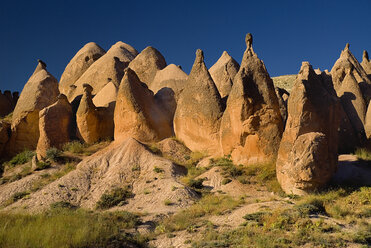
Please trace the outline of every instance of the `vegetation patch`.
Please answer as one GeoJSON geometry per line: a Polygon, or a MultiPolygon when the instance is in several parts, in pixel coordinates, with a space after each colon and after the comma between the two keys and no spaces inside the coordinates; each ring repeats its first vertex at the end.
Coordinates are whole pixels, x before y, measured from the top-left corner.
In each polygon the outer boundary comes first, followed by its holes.
{"type": "Polygon", "coordinates": [[[27,163],[27,162],[31,161],[33,156],[35,156],[35,152],[33,151],[26,150],[16,155],[9,161],[6,163],[10,166],[13,166],[27,163]]]}
{"type": "Polygon", "coordinates": [[[109,192],[103,194],[98,202],[97,201],[96,208],[99,209],[107,209],[118,205],[125,204],[127,199],[133,197],[134,195],[132,192],[131,188],[128,186],[123,187],[125,188],[115,188],[113,189],[109,192]]]}
{"type": "Polygon", "coordinates": [[[146,247],[146,238],[136,233],[130,232],[128,230],[140,224],[139,217],[131,213],[127,212],[94,213],[89,211],[79,210],[72,211],[68,209],[60,209],[56,210],[52,210],[46,213],[33,215],[23,214],[10,214],[0,213],[0,247],[6,248],[21,247],[41,247],[45,248],[68,247],[80,248],[95,247],[108,247],[112,248],[131,247],[146,247]]]}
{"type": "Polygon", "coordinates": [[[43,170],[51,167],[51,163],[48,161],[43,162],[45,161],[37,161],[36,164],[36,170],[43,170]]]}
{"type": "Polygon", "coordinates": [[[371,150],[366,148],[357,148],[355,152],[355,156],[356,155],[358,159],[366,161],[371,161],[371,150]]]}
{"type": "Polygon", "coordinates": [[[56,162],[60,161],[62,157],[62,151],[58,149],[53,147],[53,148],[48,149],[46,153],[46,159],[56,162]]]}

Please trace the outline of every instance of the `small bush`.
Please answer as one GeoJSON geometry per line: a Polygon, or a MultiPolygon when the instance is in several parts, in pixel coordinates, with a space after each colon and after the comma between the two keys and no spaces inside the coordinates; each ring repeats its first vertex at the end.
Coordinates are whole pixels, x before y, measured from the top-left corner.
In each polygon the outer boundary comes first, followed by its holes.
{"type": "Polygon", "coordinates": [[[151,152],[157,155],[161,156],[162,154],[161,150],[158,148],[157,144],[154,143],[148,146],[148,147],[151,152]]]}
{"type": "Polygon", "coordinates": [[[97,203],[96,205],[97,209],[107,209],[116,206],[120,204],[124,204],[126,199],[130,198],[134,196],[131,190],[127,185],[126,187],[122,188],[115,188],[108,193],[103,194],[100,199],[97,203]]]}
{"type": "Polygon", "coordinates": [[[77,154],[80,154],[84,152],[84,148],[86,148],[86,145],[81,143],[82,142],[77,141],[74,141],[64,144],[63,149],[63,151],[66,151],[77,154]]]}
{"type": "Polygon", "coordinates": [[[49,161],[44,162],[42,161],[37,161],[36,166],[36,170],[41,170],[45,169],[50,168],[51,164],[49,161]]]}
{"type": "Polygon", "coordinates": [[[173,205],[173,202],[170,200],[165,200],[164,203],[165,206],[168,206],[173,205]]]}
{"type": "Polygon", "coordinates": [[[189,180],[188,186],[189,186],[196,189],[202,189],[203,187],[203,181],[206,179],[202,178],[198,178],[200,179],[193,179],[189,180]]]}
{"type": "Polygon", "coordinates": [[[311,198],[313,199],[309,199],[308,201],[298,205],[296,207],[300,214],[304,217],[311,214],[326,214],[326,209],[325,209],[323,200],[316,198],[311,198]]]}
{"type": "Polygon", "coordinates": [[[48,159],[55,162],[59,161],[61,158],[62,151],[58,150],[58,149],[53,147],[53,148],[48,149],[46,153],[46,159],[48,159]]]}
{"type": "Polygon", "coordinates": [[[21,192],[18,192],[12,195],[12,201],[15,202],[21,199],[30,194],[29,192],[25,191],[21,192]]]}
{"type": "Polygon", "coordinates": [[[33,151],[26,150],[22,152],[13,157],[8,163],[9,164],[12,166],[18,165],[20,164],[24,164],[30,161],[35,154],[35,152],[33,151]]]}
{"type": "Polygon", "coordinates": [[[357,148],[355,152],[355,154],[358,158],[359,159],[367,161],[371,161],[371,151],[369,149],[363,148],[357,148]]]}
{"type": "Polygon", "coordinates": [[[155,166],[153,170],[154,172],[158,173],[162,173],[165,171],[163,169],[156,166],[155,166]]]}
{"type": "Polygon", "coordinates": [[[224,178],[221,183],[223,185],[225,185],[231,182],[232,180],[228,178],[224,178]]]}
{"type": "Polygon", "coordinates": [[[52,209],[76,209],[77,207],[69,202],[64,201],[61,201],[53,203],[50,205],[51,210],[52,209]]]}

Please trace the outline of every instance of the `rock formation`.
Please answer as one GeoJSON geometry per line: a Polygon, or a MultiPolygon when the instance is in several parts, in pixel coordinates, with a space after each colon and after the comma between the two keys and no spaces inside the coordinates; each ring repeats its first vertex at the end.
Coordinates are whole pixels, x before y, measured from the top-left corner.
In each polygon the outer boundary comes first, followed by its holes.
{"type": "Polygon", "coordinates": [[[88,84],[83,84],[84,93],[80,102],[76,115],[76,119],[78,132],[77,136],[85,142],[90,144],[105,139],[113,137],[113,132],[114,128],[113,121],[113,110],[109,107],[96,107],[92,100],[92,96],[93,88],[88,84]]]}
{"type": "Polygon", "coordinates": [[[371,139],[371,101],[368,105],[368,108],[366,113],[365,124],[365,129],[366,137],[367,139],[371,139]]]}
{"type": "Polygon", "coordinates": [[[135,71],[140,81],[144,83],[151,89],[152,82],[158,71],[163,69],[167,66],[165,59],[159,51],[153,47],[149,46],[144,49],[137,57],[130,62],[129,67],[130,68],[135,71]]]}
{"type": "Polygon", "coordinates": [[[365,71],[368,75],[370,78],[371,76],[371,62],[370,62],[368,54],[366,50],[364,50],[363,53],[363,58],[361,64],[361,65],[365,71]]]}
{"type": "Polygon", "coordinates": [[[171,64],[159,71],[157,71],[156,75],[151,84],[149,88],[156,94],[157,92],[163,88],[169,88],[173,90],[177,100],[179,95],[183,90],[185,86],[185,80],[186,82],[188,76],[187,75],[180,67],[173,64],[171,64]]]}
{"type": "Polygon", "coordinates": [[[246,44],[247,48],[244,54],[240,68],[234,79],[233,85],[227,101],[227,106],[222,119],[220,131],[220,141],[222,149],[224,155],[232,155],[232,158],[235,163],[247,164],[274,160],[276,156],[283,130],[283,124],[280,112],[278,100],[274,89],[273,82],[268,73],[263,62],[257,56],[254,52],[251,46],[251,35],[247,35],[246,40],[246,44]]]}
{"type": "Polygon", "coordinates": [[[276,165],[277,177],[282,189],[288,194],[296,194],[301,195],[318,189],[326,184],[337,169],[338,131],[340,119],[339,113],[340,105],[335,92],[328,83],[321,76],[316,74],[308,62],[303,62],[302,66],[290,95],[288,102],[288,117],[286,126],[279,149],[276,165]]]}
{"type": "Polygon", "coordinates": [[[8,142],[10,137],[11,127],[10,123],[4,121],[0,121],[0,157],[2,157],[2,155],[5,149],[5,147],[7,143],[8,142]]]}
{"type": "Polygon", "coordinates": [[[211,154],[219,153],[219,131],[221,118],[223,111],[222,101],[219,93],[205,65],[203,52],[197,49],[196,58],[191,71],[186,82],[186,86],[180,96],[174,118],[174,130],[177,138],[183,141],[187,147],[194,151],[196,150],[205,151],[211,154]]]}
{"type": "Polygon", "coordinates": [[[113,82],[108,82],[95,96],[94,95],[93,102],[96,107],[108,107],[116,102],[116,100],[118,89],[115,84],[111,83],[113,82]]]}
{"type": "Polygon", "coordinates": [[[66,67],[62,75],[60,80],[59,89],[61,93],[66,95],[70,91],[70,86],[74,84],[89,67],[98,59],[105,54],[104,50],[94,42],[90,42],[81,48],[71,60],[66,67]]]}
{"type": "Polygon", "coordinates": [[[368,102],[371,98],[371,81],[368,77],[364,69],[359,63],[352,53],[350,52],[348,43],[345,48],[341,53],[340,57],[335,63],[330,73],[331,73],[332,78],[335,90],[338,91],[342,84],[344,79],[347,74],[351,74],[355,79],[358,83],[363,95],[365,101],[368,102]]]}
{"type": "Polygon", "coordinates": [[[278,100],[280,112],[284,125],[284,127],[287,119],[287,102],[289,95],[289,93],[284,89],[277,87],[275,87],[275,92],[278,100]]]}
{"type": "Polygon", "coordinates": [[[171,124],[164,113],[155,102],[153,92],[149,90],[145,84],[141,82],[135,72],[132,69],[128,68],[126,70],[118,91],[116,105],[114,115],[115,130],[114,135],[114,140],[122,140],[131,137],[143,142],[151,142],[160,140],[173,135],[171,124]]]}
{"type": "Polygon", "coordinates": [[[71,128],[72,120],[72,108],[65,95],[61,94],[58,98],[57,102],[45,108],[39,112],[39,124],[40,136],[38,142],[36,151],[38,159],[41,159],[46,157],[47,150],[53,147],[61,149],[64,144],[70,141],[71,128]]]}
{"type": "Polygon", "coordinates": [[[71,102],[78,96],[83,94],[83,84],[87,83],[93,87],[93,95],[97,94],[107,83],[112,82],[117,88],[124,74],[124,69],[128,66],[129,62],[133,60],[138,53],[134,48],[129,45],[122,42],[118,42],[110,48],[106,53],[89,67],[70,88],[68,94],[68,98],[71,102]]]}
{"type": "Polygon", "coordinates": [[[12,132],[9,148],[9,153],[12,154],[20,152],[26,149],[35,150],[39,137],[39,111],[55,102],[59,94],[58,86],[58,82],[46,69],[46,64],[40,60],[34,72],[24,87],[22,91],[13,113],[11,126],[12,132]]]}
{"type": "Polygon", "coordinates": [[[226,96],[228,96],[233,84],[233,80],[238,71],[240,66],[239,65],[225,50],[222,55],[218,60],[209,70],[211,76],[222,98],[226,96]]]}
{"type": "Polygon", "coordinates": [[[14,107],[13,105],[12,107],[12,101],[9,101],[9,98],[4,94],[0,91],[0,117],[3,117],[7,115],[13,111],[14,107]]]}

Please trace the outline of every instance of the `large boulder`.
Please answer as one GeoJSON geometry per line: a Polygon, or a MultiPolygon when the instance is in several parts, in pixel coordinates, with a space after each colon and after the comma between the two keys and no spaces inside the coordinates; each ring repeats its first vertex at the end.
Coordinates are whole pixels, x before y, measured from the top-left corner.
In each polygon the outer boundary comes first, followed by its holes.
{"type": "Polygon", "coordinates": [[[97,94],[105,85],[111,82],[117,87],[120,83],[124,73],[124,69],[128,66],[129,62],[131,61],[137,56],[138,52],[131,46],[120,41],[114,45],[101,57],[88,68],[70,88],[67,96],[70,102],[71,102],[78,96],[83,94],[83,84],[90,84],[93,88],[93,95],[97,94]]]}
{"type": "Polygon", "coordinates": [[[140,81],[133,69],[127,68],[119,88],[117,96],[116,105],[114,113],[114,122],[115,126],[114,135],[114,140],[122,140],[131,137],[143,142],[149,142],[158,141],[173,135],[172,126],[162,109],[156,104],[153,92],[148,89],[146,84],[140,81]]]}
{"type": "Polygon", "coordinates": [[[238,71],[240,66],[239,65],[225,50],[218,60],[209,70],[209,72],[222,98],[229,95],[230,92],[233,84],[233,80],[238,71]]]}
{"type": "Polygon", "coordinates": [[[130,63],[128,67],[135,71],[140,81],[146,84],[151,89],[152,82],[158,71],[163,69],[167,66],[165,59],[160,52],[156,49],[150,46],[148,46],[134,59],[130,63]]]}
{"type": "Polygon", "coordinates": [[[363,58],[361,64],[361,65],[365,71],[369,76],[370,78],[371,74],[371,63],[369,59],[368,53],[365,49],[363,52],[363,58]]]}
{"type": "Polygon", "coordinates": [[[41,159],[46,157],[48,149],[52,148],[56,148],[61,149],[64,144],[70,141],[71,132],[72,116],[72,108],[65,95],[61,94],[58,98],[57,102],[45,108],[39,112],[39,124],[40,136],[38,142],[36,151],[38,159],[41,159]]]}
{"type": "Polygon", "coordinates": [[[97,142],[101,140],[108,139],[113,137],[113,131],[114,127],[113,120],[113,111],[112,106],[106,107],[96,107],[92,100],[92,96],[93,88],[88,84],[83,84],[84,92],[82,97],[76,114],[77,132],[78,132],[77,136],[85,142],[90,144],[97,142]]]}
{"type": "Polygon", "coordinates": [[[60,80],[59,89],[61,93],[66,95],[69,90],[71,85],[73,85],[90,66],[98,59],[105,54],[105,50],[95,43],[91,41],[81,48],[71,60],[66,67],[62,75],[60,80]]]}
{"type": "Polygon", "coordinates": [[[277,178],[283,190],[288,194],[295,194],[302,195],[316,190],[325,185],[331,178],[335,172],[337,167],[338,147],[338,131],[340,119],[339,113],[340,105],[339,100],[330,84],[319,75],[316,74],[311,66],[308,62],[303,62],[301,69],[298,75],[288,101],[288,117],[286,127],[281,142],[278,154],[276,165],[277,178]]]}
{"type": "Polygon", "coordinates": [[[39,112],[44,108],[56,102],[59,93],[58,86],[58,82],[46,69],[46,64],[40,60],[34,72],[24,87],[22,91],[13,113],[11,129],[12,129],[12,133],[9,145],[9,153],[12,154],[20,152],[26,149],[34,150],[37,145],[39,137],[39,112]]]}
{"type": "Polygon", "coordinates": [[[253,39],[248,33],[246,41],[247,48],[244,53],[240,69],[235,77],[233,85],[227,101],[227,106],[222,119],[220,131],[220,141],[222,149],[224,155],[232,155],[232,158],[235,163],[247,164],[272,161],[276,156],[283,130],[283,122],[281,117],[279,105],[272,80],[267,71],[264,64],[253,50],[251,44],[253,39]]]}
{"type": "Polygon", "coordinates": [[[203,52],[197,49],[196,58],[191,71],[186,82],[186,86],[180,96],[174,118],[174,130],[177,138],[183,141],[187,147],[194,151],[196,150],[205,151],[211,154],[220,153],[219,144],[219,131],[221,118],[223,111],[222,101],[219,93],[205,65],[203,52]]]}
{"type": "Polygon", "coordinates": [[[156,75],[151,84],[149,87],[155,94],[159,91],[164,88],[169,88],[173,90],[177,99],[178,99],[178,97],[185,87],[185,80],[186,82],[188,76],[180,67],[173,64],[171,64],[159,71],[157,71],[156,75]]]}

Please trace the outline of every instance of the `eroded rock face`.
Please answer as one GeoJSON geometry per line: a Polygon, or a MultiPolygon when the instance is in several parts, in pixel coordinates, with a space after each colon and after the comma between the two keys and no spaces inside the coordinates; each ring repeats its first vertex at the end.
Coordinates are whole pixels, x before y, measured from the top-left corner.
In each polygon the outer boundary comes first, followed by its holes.
{"type": "Polygon", "coordinates": [[[186,84],[185,82],[186,82],[188,76],[180,67],[173,64],[171,64],[159,71],[157,71],[156,75],[151,84],[149,87],[155,94],[160,90],[163,88],[169,88],[173,90],[175,94],[177,99],[180,94],[183,90],[186,84]]]}
{"type": "Polygon", "coordinates": [[[371,101],[368,105],[368,107],[365,120],[365,127],[366,137],[369,139],[371,139],[371,101]]]}
{"type": "Polygon", "coordinates": [[[159,51],[153,47],[149,46],[144,49],[137,57],[130,62],[129,67],[130,68],[135,71],[140,81],[146,84],[151,89],[152,82],[156,75],[158,71],[163,69],[167,66],[165,59],[159,51]]]}
{"type": "Polygon", "coordinates": [[[73,85],[90,66],[97,60],[106,53],[100,46],[93,42],[90,42],[83,46],[76,54],[71,60],[66,67],[62,75],[60,80],[59,89],[62,94],[68,94],[71,85],[73,85]]]}
{"type": "Polygon", "coordinates": [[[238,71],[240,66],[239,65],[225,50],[222,55],[218,60],[209,70],[211,76],[222,98],[229,95],[229,93],[231,90],[233,84],[233,80],[238,71]]]}
{"type": "Polygon", "coordinates": [[[119,88],[114,115],[115,130],[114,135],[115,140],[122,140],[131,137],[143,142],[149,142],[158,141],[173,135],[172,126],[164,113],[156,103],[153,92],[149,90],[145,84],[141,82],[135,72],[131,69],[127,68],[119,88]]]}
{"type": "Polygon", "coordinates": [[[122,42],[118,42],[110,48],[106,53],[89,67],[70,88],[67,96],[70,102],[71,102],[78,96],[83,94],[83,84],[90,84],[93,88],[92,94],[94,95],[98,93],[105,85],[111,82],[117,87],[120,83],[124,73],[124,69],[128,66],[129,62],[131,61],[137,56],[138,52],[134,48],[129,45],[122,42]]]}
{"type": "Polygon", "coordinates": [[[6,145],[9,140],[10,137],[11,127],[10,123],[4,121],[0,121],[0,157],[2,157],[4,150],[6,145]]]}
{"type": "Polygon", "coordinates": [[[286,127],[281,141],[276,164],[277,178],[283,190],[288,194],[297,194],[301,195],[315,190],[325,185],[330,179],[336,170],[337,165],[338,137],[338,130],[340,119],[339,111],[340,104],[335,92],[328,83],[321,76],[316,74],[308,62],[303,62],[302,66],[290,95],[288,102],[288,117],[286,127]]]}
{"type": "MultiPolygon", "coordinates": [[[[346,141],[348,142],[348,149],[344,149],[340,146],[341,150],[351,150],[365,142],[365,134],[364,127],[366,111],[366,105],[365,101],[370,98],[368,88],[369,80],[366,73],[358,62],[349,50],[348,44],[342,52],[340,57],[336,62],[331,71],[331,73],[333,84],[338,96],[341,100],[342,106],[354,131],[356,138],[353,140],[354,144],[349,144],[350,140],[346,141]]],[[[349,127],[343,126],[348,122],[343,118],[340,128],[342,130],[347,130],[351,131],[349,127]]],[[[343,132],[343,136],[355,136],[351,134],[347,134],[343,132]]]]}
{"type": "Polygon", "coordinates": [[[281,115],[284,125],[284,127],[287,119],[287,101],[289,97],[289,93],[284,89],[283,88],[275,87],[275,91],[278,101],[281,115]]]}
{"type": "Polygon", "coordinates": [[[239,72],[235,75],[234,83],[227,101],[227,106],[222,119],[220,131],[220,142],[224,155],[232,155],[232,158],[235,163],[247,164],[273,160],[276,155],[283,130],[283,124],[280,112],[278,101],[272,81],[263,63],[254,52],[251,46],[252,38],[248,35],[246,44],[247,48],[244,54],[239,72]]]}
{"type": "Polygon", "coordinates": [[[93,88],[88,84],[84,84],[84,93],[81,100],[76,114],[76,118],[78,133],[78,137],[87,143],[94,143],[101,140],[113,137],[113,131],[114,127],[113,120],[113,106],[105,107],[96,107],[92,100],[92,96],[93,88]]]}
{"type": "Polygon", "coordinates": [[[111,105],[111,104],[115,104],[117,95],[118,89],[112,82],[110,82],[107,84],[94,96],[93,101],[94,105],[98,107],[107,107],[111,105]]]}
{"type": "Polygon", "coordinates": [[[39,124],[40,136],[38,142],[36,151],[38,159],[41,159],[46,157],[47,150],[54,147],[60,150],[64,144],[70,141],[72,120],[72,108],[65,95],[61,94],[58,98],[57,102],[47,107],[40,111],[39,116],[39,124]]]}
{"type": "Polygon", "coordinates": [[[177,137],[184,142],[187,147],[194,151],[196,150],[205,151],[211,154],[218,153],[220,152],[219,143],[219,130],[221,118],[223,111],[222,101],[219,93],[204,63],[204,58],[202,50],[197,50],[196,54],[196,58],[189,76],[186,82],[186,86],[180,96],[174,118],[174,130],[177,137]]]}
{"type": "Polygon", "coordinates": [[[13,113],[11,126],[12,132],[9,148],[9,153],[14,154],[22,151],[26,149],[35,150],[39,137],[39,112],[44,108],[56,102],[59,93],[58,86],[58,82],[46,69],[46,64],[40,60],[34,72],[24,87],[22,91],[13,113]]]}
{"type": "Polygon", "coordinates": [[[365,71],[369,76],[370,78],[371,72],[371,63],[369,59],[368,52],[364,50],[363,53],[363,58],[361,64],[361,65],[365,71]]]}
{"type": "Polygon", "coordinates": [[[8,98],[4,91],[4,95],[0,90],[0,117],[3,117],[7,115],[13,111],[14,107],[12,100],[12,98],[10,99],[8,98]]]}

